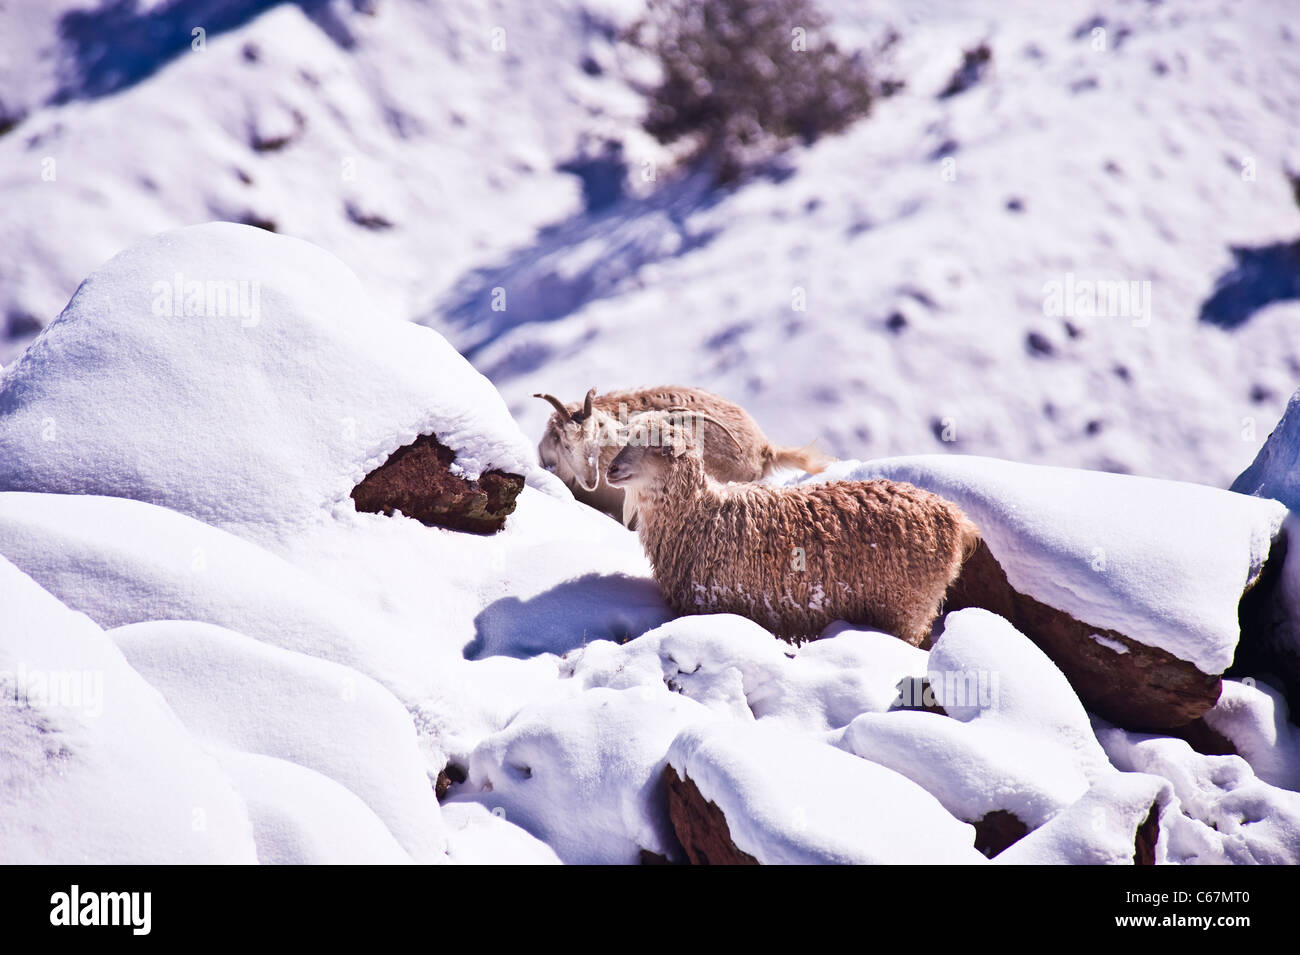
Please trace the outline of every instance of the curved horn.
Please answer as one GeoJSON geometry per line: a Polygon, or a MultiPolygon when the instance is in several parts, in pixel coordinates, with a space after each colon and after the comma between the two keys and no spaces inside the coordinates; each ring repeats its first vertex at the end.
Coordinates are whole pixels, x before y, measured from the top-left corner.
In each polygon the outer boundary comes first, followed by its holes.
{"type": "Polygon", "coordinates": [[[533,397],[542,399],[550,403],[565,420],[573,420],[573,416],[559,399],[552,395],[546,394],[534,393],[533,397]]]}
{"type": "Polygon", "coordinates": [[[583,408],[572,416],[572,420],[579,422],[584,421],[592,415],[594,397],[597,390],[593,387],[587,393],[584,400],[583,408]]]}
{"type": "Polygon", "coordinates": [[[708,422],[720,428],[740,451],[744,452],[746,448],[729,428],[719,420],[705,413],[685,408],[674,408],[668,410],[667,414],[682,417],[691,417],[708,422]]]}

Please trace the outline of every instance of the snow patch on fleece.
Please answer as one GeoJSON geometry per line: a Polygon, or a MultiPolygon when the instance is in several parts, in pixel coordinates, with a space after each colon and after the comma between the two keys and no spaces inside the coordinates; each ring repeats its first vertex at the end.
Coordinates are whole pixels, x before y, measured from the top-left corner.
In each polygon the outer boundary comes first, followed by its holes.
{"type": "Polygon", "coordinates": [[[0,558],[0,781],[0,861],[10,864],[250,863],[256,861],[253,830],[242,801],[218,763],[200,747],[160,695],[129,666],[117,648],[91,620],[67,608],[4,558],[0,558]]]}
{"type": "Polygon", "coordinates": [[[526,475],[536,469],[532,452],[494,388],[437,333],[379,314],[354,274],[338,259],[313,245],[248,226],[214,223],[156,235],[119,254],[85,280],[62,313],[0,379],[0,489],[126,497],[166,506],[211,524],[266,538],[340,510],[350,513],[352,487],[402,445],[430,432],[458,454],[453,467],[471,479],[491,467],[526,475]]]}
{"type": "Polygon", "coordinates": [[[978,456],[924,455],[865,462],[839,461],[811,481],[890,479],[911,483],[956,502],[977,525],[1014,588],[1095,627],[1120,632],[1145,645],[1162,649],[1210,674],[1221,673],[1231,664],[1239,634],[1238,603],[1245,588],[1258,577],[1287,511],[1281,504],[1200,485],[1101,472],[1022,464],[978,456]]]}

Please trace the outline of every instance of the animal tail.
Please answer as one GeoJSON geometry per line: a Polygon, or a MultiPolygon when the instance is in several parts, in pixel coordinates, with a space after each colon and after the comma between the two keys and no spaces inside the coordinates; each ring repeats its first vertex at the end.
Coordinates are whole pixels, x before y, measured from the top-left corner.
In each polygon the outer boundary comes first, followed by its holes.
{"type": "Polygon", "coordinates": [[[958,526],[958,532],[961,543],[961,557],[963,564],[973,555],[981,542],[982,536],[977,526],[969,517],[962,513],[958,526]]]}
{"type": "Polygon", "coordinates": [[[805,471],[811,474],[819,473],[836,460],[816,447],[816,441],[803,447],[787,447],[771,446],[766,450],[764,473],[766,475],[776,468],[789,468],[805,471]]]}

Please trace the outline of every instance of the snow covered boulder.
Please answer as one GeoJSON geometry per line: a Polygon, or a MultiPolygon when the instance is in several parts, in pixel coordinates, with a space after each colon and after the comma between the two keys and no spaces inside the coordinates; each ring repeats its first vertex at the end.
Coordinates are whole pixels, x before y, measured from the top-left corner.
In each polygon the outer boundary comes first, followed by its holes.
{"type": "Polygon", "coordinates": [[[597,687],[571,697],[524,706],[506,728],[482,741],[469,756],[467,780],[452,789],[448,806],[463,800],[481,803],[550,845],[560,859],[569,864],[632,864],[640,861],[643,852],[671,858],[678,854],[669,824],[661,778],[668,749],[681,729],[710,715],[703,705],[662,688],[644,686],[619,690],[597,687]]]}
{"type": "MultiPolygon", "coordinates": [[[[363,674],[338,664],[268,645],[236,632],[198,622],[156,621],[114,629],[108,634],[138,673],[160,692],[194,736],[217,748],[266,756],[309,769],[344,788],[362,801],[371,813],[340,813],[337,826],[359,819],[358,833],[368,832],[379,819],[398,845],[417,862],[444,862],[446,845],[439,808],[423,762],[410,714],[392,694],[363,674]]],[[[297,797],[282,812],[311,821],[321,786],[302,786],[297,797]]],[[[270,783],[282,798],[294,790],[286,786],[292,770],[270,783]]],[[[256,776],[259,792],[268,782],[256,776]]]]}
{"type": "Polygon", "coordinates": [[[515,476],[497,487],[496,504],[480,516],[503,520],[523,479],[536,470],[529,447],[494,388],[434,331],[379,314],[354,274],[334,256],[310,244],[251,227],[214,223],[159,234],[119,254],[84,281],[63,312],[0,379],[0,489],[127,497],[162,505],[243,535],[267,538],[340,509],[353,511],[352,490],[398,451],[429,434],[455,455],[443,469],[470,483],[491,472],[515,476]]]}
{"type": "Polygon", "coordinates": [[[1163,820],[1178,815],[1177,802],[1167,781],[1158,776],[1134,772],[1107,774],[1080,799],[1039,829],[1028,835],[997,857],[995,864],[1030,865],[1154,865],[1167,862],[1167,840],[1161,838],[1163,820]]]}
{"type": "Polygon", "coordinates": [[[131,668],[109,638],[88,618],[69,609],[4,559],[0,562],[0,864],[108,864],[249,863],[256,861],[252,826],[241,799],[218,763],[193,738],[157,692],[131,668]]]}
{"type": "Polygon", "coordinates": [[[787,864],[960,864],[986,861],[974,847],[975,829],[951,816],[930,793],[898,773],[766,720],[751,723],[711,722],[692,726],[676,737],[668,756],[669,809],[677,835],[692,862],[787,864]]]}
{"type": "Polygon", "coordinates": [[[949,608],[976,606],[995,611],[1040,645],[1064,673],[1086,706],[1113,722],[1133,729],[1166,729],[1186,725],[1213,706],[1219,695],[1221,674],[1233,663],[1240,633],[1239,618],[1243,597],[1263,573],[1286,513],[1280,504],[1205,486],[1101,472],[1029,465],[976,456],[932,455],[835,464],[814,480],[860,480],[884,478],[912,483],[958,503],[982,530],[983,542],[948,596],[949,608]]]}
{"type": "Polygon", "coordinates": [[[986,611],[973,608],[950,614],[929,659],[929,684],[947,715],[911,710],[862,714],[846,728],[838,744],[850,752],[901,773],[933,795],[953,815],[976,826],[978,848],[991,858],[1080,799],[1097,779],[1113,771],[1090,726],[1088,716],[1057,666],[1036,646],[1004,620],[986,611]]]}
{"type": "Polygon", "coordinates": [[[1284,687],[1293,713],[1300,710],[1300,552],[1300,545],[1294,544],[1300,537],[1300,390],[1291,398],[1283,415],[1252,463],[1233,483],[1232,491],[1275,499],[1291,510],[1286,526],[1288,546],[1280,546],[1280,570],[1275,576],[1265,579],[1243,618],[1243,651],[1250,670],[1274,675],[1284,687]]]}
{"type": "Polygon", "coordinates": [[[480,533],[491,533],[501,529],[508,515],[514,511],[517,497],[524,486],[524,476],[491,469],[476,480],[467,479],[451,470],[456,454],[431,435],[421,435],[413,442],[397,450],[378,468],[367,475],[350,493],[358,511],[377,513],[399,512],[429,525],[480,533]]]}

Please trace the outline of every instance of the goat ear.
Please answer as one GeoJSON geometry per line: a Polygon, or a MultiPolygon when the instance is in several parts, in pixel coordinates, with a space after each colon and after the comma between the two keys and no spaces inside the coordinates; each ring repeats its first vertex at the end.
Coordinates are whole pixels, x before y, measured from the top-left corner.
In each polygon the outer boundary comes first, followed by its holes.
{"type": "Polygon", "coordinates": [[[664,444],[664,455],[672,457],[681,457],[687,452],[687,442],[684,436],[678,434],[664,444]]]}

